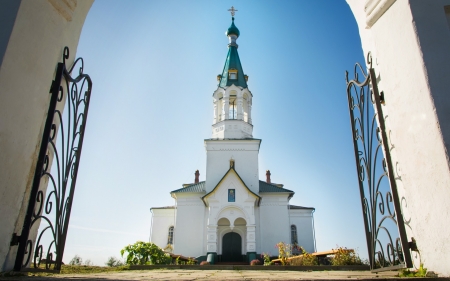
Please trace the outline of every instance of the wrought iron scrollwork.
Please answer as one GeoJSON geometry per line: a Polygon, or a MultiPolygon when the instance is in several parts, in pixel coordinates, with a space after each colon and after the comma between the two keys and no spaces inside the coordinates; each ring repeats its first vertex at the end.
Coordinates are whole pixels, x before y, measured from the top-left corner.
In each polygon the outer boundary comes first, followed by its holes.
{"type": "Polygon", "coordinates": [[[355,155],[362,207],[370,265],[371,269],[375,271],[390,270],[397,268],[412,267],[411,255],[409,250],[405,227],[392,164],[382,108],[384,101],[383,93],[379,93],[374,69],[372,67],[372,57],[370,52],[367,57],[368,70],[366,73],[360,64],[356,63],[354,69],[354,78],[350,81],[346,72],[347,91],[355,155]]]}
{"type": "Polygon", "coordinates": [[[82,58],[77,58],[69,69],[66,65],[66,61],[69,57],[69,47],[64,47],[63,62],[58,64],[55,79],[52,83],[50,91],[51,97],[47,119],[45,125],[28,207],[19,241],[19,246],[14,270],[22,270],[29,266],[39,269],[60,271],[61,267],[77,176],[82,148],[92,86],[91,78],[83,72],[84,68],[84,62],[82,58]],[[78,72],[75,77],[72,77],[73,70],[77,68],[78,72]]]}

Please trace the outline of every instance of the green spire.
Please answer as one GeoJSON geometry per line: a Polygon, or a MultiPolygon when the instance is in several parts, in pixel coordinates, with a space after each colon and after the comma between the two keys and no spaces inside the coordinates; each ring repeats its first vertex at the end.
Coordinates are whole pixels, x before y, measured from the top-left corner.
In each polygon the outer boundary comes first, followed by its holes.
{"type": "Polygon", "coordinates": [[[228,46],[229,49],[222,74],[220,78],[219,87],[223,88],[229,86],[233,84],[240,87],[247,88],[247,83],[245,77],[237,50],[238,46],[235,42],[240,33],[238,29],[234,24],[234,18],[233,16],[231,27],[227,30],[226,34],[230,39],[230,43],[228,46]]]}

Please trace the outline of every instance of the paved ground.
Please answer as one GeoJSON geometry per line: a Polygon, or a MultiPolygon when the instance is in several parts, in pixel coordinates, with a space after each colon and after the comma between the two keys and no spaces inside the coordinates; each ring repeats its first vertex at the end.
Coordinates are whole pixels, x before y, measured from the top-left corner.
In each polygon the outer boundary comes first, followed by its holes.
{"type": "MultiPolygon", "coordinates": [[[[397,272],[387,272],[375,274],[368,271],[313,271],[309,272],[301,271],[276,271],[266,270],[262,271],[250,270],[197,270],[175,269],[168,270],[166,269],[158,269],[154,270],[137,270],[83,275],[79,274],[67,274],[55,275],[47,277],[31,276],[22,276],[0,277],[0,280],[46,281],[57,281],[61,279],[78,280],[95,280],[99,281],[103,280],[107,281],[114,280],[210,280],[370,280],[379,279],[400,280],[397,276],[397,272]]],[[[435,278],[426,278],[427,281],[436,280],[435,278]]],[[[419,280],[423,278],[414,278],[414,281],[419,280]]],[[[441,280],[450,280],[446,278],[441,280]]]]}

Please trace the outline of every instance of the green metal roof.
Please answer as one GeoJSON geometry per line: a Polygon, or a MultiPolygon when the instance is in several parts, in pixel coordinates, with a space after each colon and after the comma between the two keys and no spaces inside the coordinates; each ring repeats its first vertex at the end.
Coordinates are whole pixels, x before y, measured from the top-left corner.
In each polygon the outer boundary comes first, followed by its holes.
{"type": "Polygon", "coordinates": [[[290,193],[294,193],[293,191],[280,187],[276,185],[265,182],[260,180],[259,183],[259,192],[279,192],[290,193]]]}
{"type": "Polygon", "coordinates": [[[238,38],[240,34],[240,33],[238,28],[234,25],[234,17],[232,17],[232,23],[230,27],[228,29],[226,33],[227,36],[231,34],[233,34],[237,36],[238,38]]]}
{"type": "Polygon", "coordinates": [[[156,209],[176,209],[176,207],[174,206],[165,206],[163,207],[152,207],[151,210],[156,209]]]}
{"type": "MultiPolygon", "coordinates": [[[[229,86],[233,84],[240,87],[247,88],[247,83],[244,76],[244,72],[241,64],[237,49],[238,48],[236,44],[229,44],[229,48],[224,68],[222,72],[221,78],[218,86],[223,88],[229,86]],[[229,70],[232,69],[237,70],[237,79],[229,79],[229,70]]],[[[235,27],[234,22],[234,18],[232,24],[226,34],[235,34],[239,37],[239,30],[235,27]]]]}
{"type": "Polygon", "coordinates": [[[305,209],[314,210],[316,209],[312,207],[308,207],[293,205],[289,205],[289,209],[293,210],[298,209],[305,209]]]}
{"type": "Polygon", "coordinates": [[[190,185],[176,190],[170,192],[172,193],[191,192],[197,193],[201,192],[205,192],[205,181],[201,181],[201,182],[193,184],[190,185]]]}

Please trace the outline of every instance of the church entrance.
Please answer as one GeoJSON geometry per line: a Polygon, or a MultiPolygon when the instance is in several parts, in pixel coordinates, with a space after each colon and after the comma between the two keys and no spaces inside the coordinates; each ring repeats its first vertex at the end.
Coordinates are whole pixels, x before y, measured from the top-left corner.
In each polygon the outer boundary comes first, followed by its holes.
{"type": "Polygon", "coordinates": [[[222,245],[222,257],[221,261],[223,262],[227,262],[242,261],[242,255],[241,251],[242,247],[242,240],[241,236],[237,233],[233,232],[229,232],[223,236],[222,245]]]}

